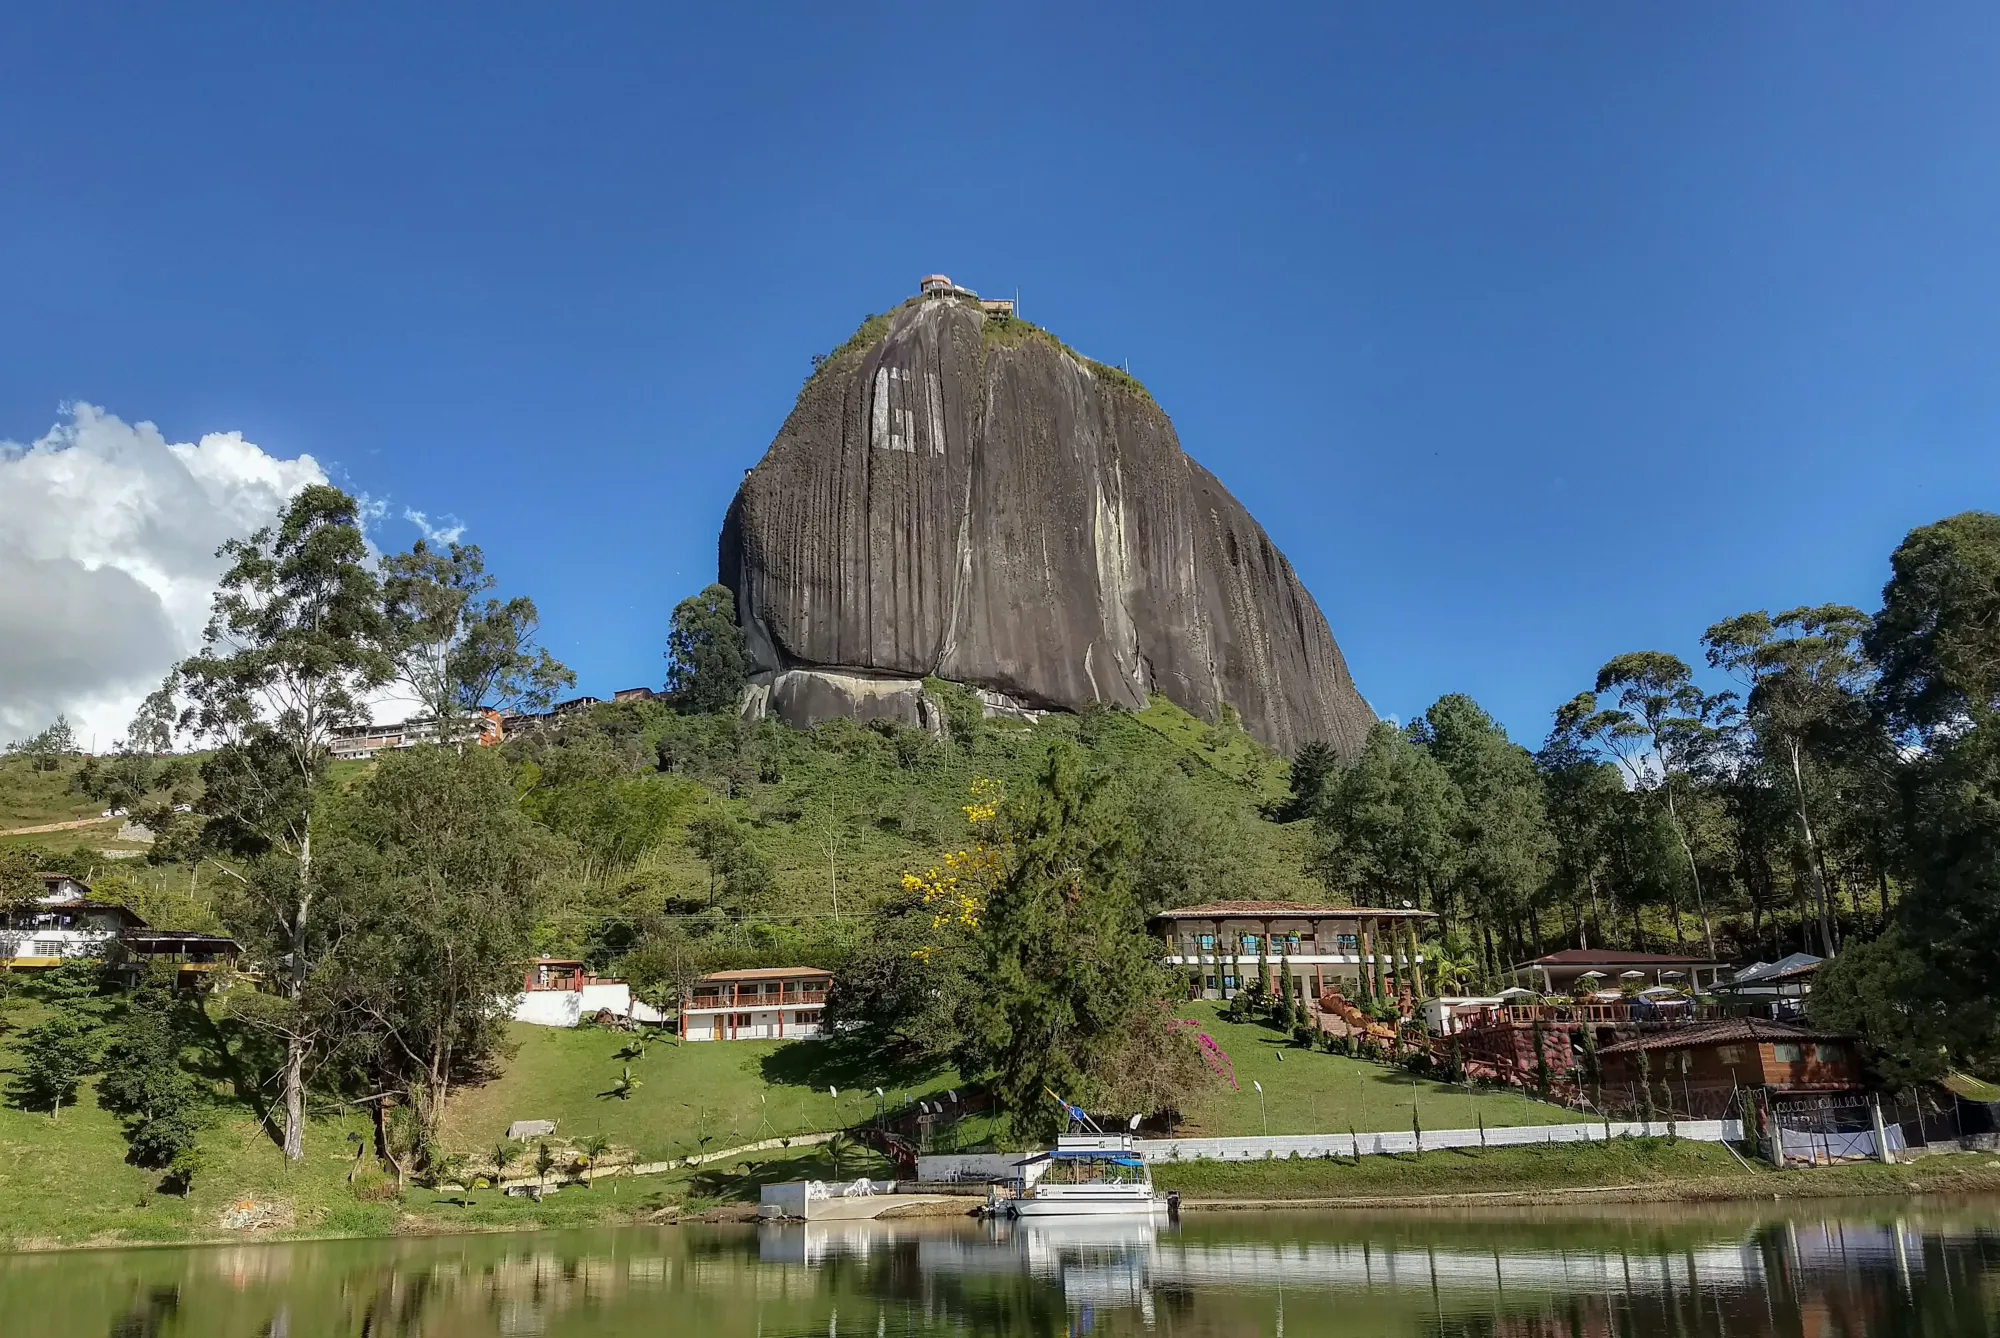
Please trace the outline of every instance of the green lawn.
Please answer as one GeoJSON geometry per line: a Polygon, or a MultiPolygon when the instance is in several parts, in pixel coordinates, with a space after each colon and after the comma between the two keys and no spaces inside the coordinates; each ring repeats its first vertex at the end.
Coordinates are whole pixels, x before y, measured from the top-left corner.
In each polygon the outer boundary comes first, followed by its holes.
{"type": "Polygon", "coordinates": [[[1834,1167],[1777,1169],[1756,1161],[1744,1162],[1722,1145],[1681,1139],[1617,1137],[1606,1142],[1489,1149],[1451,1149],[1416,1155],[1369,1155],[1357,1160],[1312,1158],[1161,1163],[1153,1174],[1161,1190],[1178,1190],[1192,1199],[1280,1200],[1361,1197],[1389,1207],[1405,1196],[1513,1193],[1609,1186],[1633,1187],[1626,1199],[1668,1201],[1762,1201],[1808,1197],[1991,1193],[2000,1186],[2000,1165],[1988,1154],[1933,1155],[1907,1164],[1846,1163],[1834,1167]]]}
{"type": "MultiPolygon", "coordinates": [[[[690,1186],[652,1178],[594,1190],[566,1189],[541,1204],[488,1191],[473,1195],[470,1207],[458,1207],[447,1195],[411,1188],[399,1196],[382,1184],[368,1198],[351,1191],[345,1178],[352,1159],[347,1134],[367,1131],[364,1118],[315,1119],[309,1127],[304,1162],[290,1167],[255,1117],[241,1105],[229,1103],[201,1141],[210,1163],[185,1198],[158,1192],[160,1173],[127,1165],[125,1141],[116,1118],[97,1107],[90,1087],[59,1119],[0,1105],[0,1248],[63,1242],[168,1242],[216,1236],[230,1206],[247,1200],[279,1210],[277,1235],[382,1235],[412,1229],[581,1225],[599,1219],[614,1206],[634,1210],[684,1201],[690,1186]]],[[[11,1055],[0,1050],[0,1065],[11,1066],[11,1055]]]]}
{"type": "MultiPolygon", "coordinates": [[[[222,1096],[201,1145],[208,1163],[185,1198],[158,1192],[162,1173],[128,1165],[120,1121],[96,1105],[92,1082],[58,1118],[0,1103],[0,1248],[52,1243],[181,1241],[222,1235],[221,1219],[231,1206],[247,1200],[279,1210],[274,1235],[384,1235],[407,1230],[582,1225],[608,1216],[729,1195],[731,1186],[679,1177],[652,1177],[590,1189],[566,1188],[539,1204],[489,1191],[474,1192],[467,1207],[452,1201],[456,1196],[381,1183],[359,1194],[347,1183],[353,1148],[348,1135],[368,1136],[368,1122],[362,1115],[323,1115],[308,1124],[306,1156],[298,1166],[288,1165],[250,1103],[222,1096]]],[[[27,1001],[8,1011],[14,1029],[0,1035],[0,1089],[8,1084],[16,1058],[12,1044],[42,1016],[40,1006],[27,1001]]],[[[226,1079],[226,1067],[209,1056],[211,1076],[226,1079]]]]}
{"type": "MultiPolygon", "coordinates": [[[[446,1130],[451,1146],[469,1151],[488,1149],[514,1119],[554,1119],[565,1137],[601,1132],[642,1161],[664,1160],[771,1138],[861,1125],[876,1113],[875,1086],[883,1087],[891,1112],[906,1101],[941,1095],[961,1082],[950,1070],[922,1076],[889,1071],[839,1042],[654,1043],[642,1059],[618,1059],[628,1035],[586,1027],[572,1030],[517,1025],[510,1030],[517,1051],[496,1081],[462,1091],[454,1101],[446,1130]],[[642,1085],[628,1100],[607,1095],[621,1067],[628,1065],[642,1085]]],[[[1263,1131],[1286,1134],[1410,1129],[1413,1098],[1426,1129],[1473,1128],[1481,1116],[1489,1127],[1576,1122],[1576,1113],[1508,1091],[1473,1091],[1413,1077],[1401,1069],[1292,1048],[1267,1026],[1224,1022],[1213,1005],[1194,1005],[1192,1013],[1235,1063],[1238,1091],[1218,1079],[1191,1104],[1182,1131],[1187,1136],[1253,1135],[1263,1131]],[[1262,1114],[1253,1079],[1265,1088],[1262,1114]]]]}
{"type": "Polygon", "coordinates": [[[1183,1015],[1197,1019],[1233,1062],[1238,1089],[1219,1082],[1190,1104],[1181,1133],[1191,1137],[1326,1133],[1410,1130],[1414,1107],[1425,1129],[1472,1128],[1482,1119],[1488,1127],[1580,1122],[1586,1117],[1562,1107],[1537,1101],[1513,1090],[1477,1090],[1416,1078],[1404,1069],[1295,1048],[1273,1028],[1258,1023],[1236,1024],[1225,1021],[1218,1006],[1194,1004],[1183,1015]],[[1262,1109],[1253,1081],[1263,1084],[1262,1109]]]}
{"type": "Polygon", "coordinates": [[[1549,1189],[1603,1185],[1631,1185],[1743,1174],[1742,1164],[1721,1145],[1662,1139],[1615,1139],[1605,1143],[1493,1149],[1453,1149],[1416,1155],[1367,1155],[1358,1160],[1313,1158],[1165,1163],[1155,1167],[1155,1179],[1162,1189],[1176,1189],[1191,1197],[1277,1199],[1369,1196],[1393,1202],[1393,1196],[1549,1189]]]}
{"type": "Polygon", "coordinates": [[[622,1060],[616,1055],[632,1038],[592,1027],[563,1029],[518,1025],[510,1029],[517,1052],[495,1081],[463,1091],[452,1105],[446,1131],[451,1145],[467,1150],[488,1149],[514,1119],[554,1119],[563,1135],[577,1137],[600,1131],[643,1161],[657,1161],[778,1137],[865,1124],[878,1111],[877,1086],[889,1111],[960,1085],[956,1073],[910,1074],[875,1064],[842,1042],[756,1042],[654,1043],[642,1059],[622,1060]],[[627,1099],[607,1095],[622,1066],[643,1084],[627,1099]]]}

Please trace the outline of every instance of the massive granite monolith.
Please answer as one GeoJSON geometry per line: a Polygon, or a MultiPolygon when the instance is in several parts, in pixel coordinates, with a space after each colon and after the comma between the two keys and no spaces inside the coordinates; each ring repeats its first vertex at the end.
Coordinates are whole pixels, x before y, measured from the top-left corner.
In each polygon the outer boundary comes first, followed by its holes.
{"type": "Polygon", "coordinates": [[[741,485],[720,537],[721,581],[732,589],[758,674],[751,704],[799,725],[841,714],[930,723],[920,679],[929,674],[981,689],[991,708],[1076,709],[1095,700],[1141,709],[1153,691],[1211,722],[1229,703],[1253,736],[1287,754],[1315,739],[1353,757],[1373,721],[1317,606],[1263,530],[1209,472],[1182,452],[1171,423],[1143,389],[1116,370],[1086,361],[1024,322],[992,319],[959,297],[912,301],[837,352],[806,386],[768,453],[741,485]]]}

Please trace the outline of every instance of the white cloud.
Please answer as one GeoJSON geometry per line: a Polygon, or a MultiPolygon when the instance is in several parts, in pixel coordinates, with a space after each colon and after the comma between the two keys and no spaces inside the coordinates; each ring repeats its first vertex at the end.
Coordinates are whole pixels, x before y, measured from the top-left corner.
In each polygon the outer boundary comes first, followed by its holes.
{"type": "Polygon", "coordinates": [[[415,526],[433,547],[442,547],[461,542],[467,527],[455,517],[440,516],[436,525],[432,524],[428,515],[422,511],[406,508],[403,513],[403,519],[415,526]]]}
{"type": "Polygon", "coordinates": [[[138,702],[174,662],[197,647],[221,564],[214,553],[225,542],[271,522],[292,494],[327,477],[312,456],[278,459],[235,432],[210,434],[193,443],[170,443],[151,422],[129,424],[94,406],[78,402],[47,434],[27,446],[0,440],[0,741],[24,736],[66,712],[84,742],[104,747],[121,734],[138,702]]]}

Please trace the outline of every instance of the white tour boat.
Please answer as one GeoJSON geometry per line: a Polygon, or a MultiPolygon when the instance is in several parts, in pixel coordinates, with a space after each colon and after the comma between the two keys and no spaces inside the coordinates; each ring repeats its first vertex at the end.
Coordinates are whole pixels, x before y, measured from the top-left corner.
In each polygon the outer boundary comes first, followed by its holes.
{"type": "Polygon", "coordinates": [[[1015,1198],[1006,1202],[1005,1209],[1015,1217],[1152,1214],[1165,1208],[1164,1202],[1155,1197],[1149,1170],[1137,1152],[1130,1135],[1093,1133],[1060,1136],[1054,1151],[1040,1154],[1028,1163],[1045,1162],[1045,1168],[1015,1198]]]}

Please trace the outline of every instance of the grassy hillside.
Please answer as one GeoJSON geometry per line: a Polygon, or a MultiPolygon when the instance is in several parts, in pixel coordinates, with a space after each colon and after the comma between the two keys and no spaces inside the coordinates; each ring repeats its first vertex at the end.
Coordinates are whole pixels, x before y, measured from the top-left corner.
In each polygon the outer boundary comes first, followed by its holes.
{"type": "MultiPolygon", "coordinates": [[[[1233,727],[1212,727],[1158,701],[1141,713],[1101,710],[1031,723],[968,720],[957,739],[836,722],[805,732],[714,717],[679,717],[654,704],[609,707],[508,743],[526,805],[572,839],[571,855],[550,877],[544,949],[587,954],[608,972],[638,966],[626,953],[677,932],[744,964],[813,958],[828,966],[866,929],[866,909],[897,891],[903,871],[927,867],[968,839],[964,807],[976,779],[1027,786],[1055,740],[1073,739],[1112,774],[1143,838],[1141,894],[1153,905],[1231,895],[1313,895],[1299,862],[1298,833],[1261,816],[1284,787],[1284,764],[1233,727]],[[748,885],[716,882],[688,838],[691,823],[724,816],[760,854],[768,875],[748,885]]],[[[0,1200],[11,1205],[2,1231],[19,1239],[177,1239],[212,1233],[233,1203],[261,1203],[287,1231],[374,1233],[422,1225],[587,1221],[591,1194],[661,1206],[754,1194],[759,1179],[832,1172],[819,1152],[775,1149],[745,1175],[733,1164],[589,1191],[567,1190],[540,1208],[481,1190],[469,1208],[430,1192],[348,1182],[355,1138],[369,1135],[362,1115],[328,1108],[313,1121],[306,1164],[287,1168],[262,1121],[254,1078],[236,1065],[241,1041],[218,1029],[198,1066],[216,1090],[214,1120],[202,1141],[209,1160],[186,1199],[157,1192],[160,1174],[128,1165],[118,1120],[97,1107],[90,1083],[58,1121],[10,1102],[0,1108],[0,1200]]],[[[894,1072],[840,1044],[653,1045],[643,1058],[620,1058],[624,1035],[517,1027],[496,1078],[460,1091],[447,1116],[448,1146],[483,1155],[515,1118],[556,1118],[565,1137],[605,1134],[625,1160],[658,1161],[773,1137],[860,1125],[874,1113],[877,1085],[892,1108],[961,1085],[959,1074],[894,1072]],[[628,1100],[607,1094],[626,1064],[642,1084],[628,1100]]],[[[1196,1132],[1247,1132],[1261,1126],[1247,1078],[1259,1075],[1270,1093],[1272,1128],[1306,1128],[1321,1118],[1366,1129],[1407,1127],[1402,1088],[1371,1081],[1369,1066],[1303,1053],[1278,1060],[1270,1032],[1215,1022],[1210,1027],[1238,1059],[1244,1091],[1217,1090],[1190,1115],[1196,1132]]],[[[214,928],[216,870],[104,857],[109,834],[94,830],[21,838],[89,868],[101,891],[167,927],[214,928]]],[[[14,760],[0,766],[0,787],[20,825],[88,810],[60,773],[33,773],[14,760]]],[[[0,1089],[41,1006],[17,999],[0,1021],[0,1089]]],[[[1492,1123],[1528,1120],[1524,1103],[1493,1099],[1492,1123]]],[[[367,765],[342,765],[332,779],[344,787],[369,774],[367,765]]],[[[990,1128],[975,1118],[956,1132],[965,1142],[985,1141],[990,1128]]]]}
{"type": "MultiPolygon", "coordinates": [[[[596,831],[571,826],[580,846],[551,917],[549,950],[582,951],[592,946],[601,920],[706,910],[712,889],[709,871],[685,841],[688,824],[706,812],[733,817],[771,867],[771,885],[748,897],[716,887],[716,904],[734,916],[797,923],[858,913],[897,885],[903,871],[926,867],[966,840],[963,806],[975,778],[1025,785],[1055,738],[1076,739],[1135,797],[1185,810],[1212,848],[1201,893],[1315,897],[1318,887],[1301,873],[1303,827],[1272,824],[1259,809],[1285,794],[1286,764],[1238,728],[1210,726],[1158,697],[1145,711],[1050,717],[1037,724],[985,721],[970,740],[938,741],[913,730],[869,730],[841,720],[808,731],[708,717],[680,718],[656,703],[610,706],[509,743],[508,752],[528,767],[526,788],[586,775],[658,793],[671,820],[616,849],[595,847],[596,831]]],[[[54,772],[33,772],[24,758],[0,758],[0,840],[67,854],[82,848],[98,871],[119,867],[128,879],[204,904],[213,873],[153,872],[134,857],[146,847],[118,841],[116,820],[75,830],[7,836],[10,828],[96,818],[101,806],[70,789],[76,763],[54,772]]],[[[370,763],[337,763],[330,779],[344,788],[369,774],[370,763]]]]}
{"type": "MultiPolygon", "coordinates": [[[[72,761],[53,771],[36,771],[25,756],[0,757],[0,837],[17,828],[97,818],[103,806],[70,788],[78,764],[72,761]]],[[[118,824],[106,822],[101,835],[114,834],[118,824]]]]}
{"type": "Polygon", "coordinates": [[[738,926],[762,924],[785,931],[762,941],[773,958],[835,928],[898,888],[902,873],[928,867],[969,839],[964,810],[974,780],[993,779],[1010,788],[1028,785],[1055,739],[1075,739],[1114,778],[1154,843],[1141,869],[1141,897],[1150,907],[1222,896],[1314,898],[1320,889],[1303,874],[1303,825],[1284,826],[1265,819],[1262,810],[1286,790],[1286,764],[1235,727],[1207,725],[1160,698],[1142,712],[1102,710],[1036,722],[986,721],[965,737],[940,741],[911,728],[865,729],[843,720],[800,732],[776,724],[679,717],[652,703],[599,708],[591,717],[509,743],[510,754],[548,776],[595,756],[609,786],[639,787],[673,809],[670,822],[635,858],[617,854],[593,818],[550,817],[578,838],[581,849],[550,918],[546,947],[610,965],[617,950],[615,927],[661,914],[701,918],[713,906],[738,926]],[[690,822],[716,813],[733,819],[770,868],[768,885],[746,891],[716,880],[684,838],[690,822]]]}
{"type": "Polygon", "coordinates": [[[886,1068],[838,1043],[740,1042],[651,1045],[642,1058],[620,1058],[630,1037],[594,1028],[567,1030],[518,1025],[510,1029],[516,1050],[499,1079],[462,1092],[450,1111],[446,1135],[454,1146],[474,1151],[492,1147],[513,1120],[554,1119],[563,1134],[577,1137],[601,1132],[643,1162],[683,1157],[776,1137],[846,1128],[868,1122],[878,1111],[873,1089],[882,1086],[889,1112],[963,1084],[950,1070],[918,1075],[886,1068]],[[609,1096],[611,1080],[627,1067],[642,1085],[628,1100],[609,1096]]]}
{"type": "Polygon", "coordinates": [[[1402,1069],[1294,1047],[1274,1029],[1261,1023],[1230,1023],[1213,1004],[1193,1004],[1184,1015],[1197,1018],[1232,1061],[1237,1088],[1217,1080],[1186,1110],[1186,1136],[1231,1136],[1344,1132],[1409,1131],[1415,1114],[1426,1129],[1497,1127],[1576,1122],[1577,1113],[1509,1090],[1473,1089],[1417,1077],[1402,1069]],[[1261,1105],[1254,1083],[1264,1087],[1261,1105]]]}

